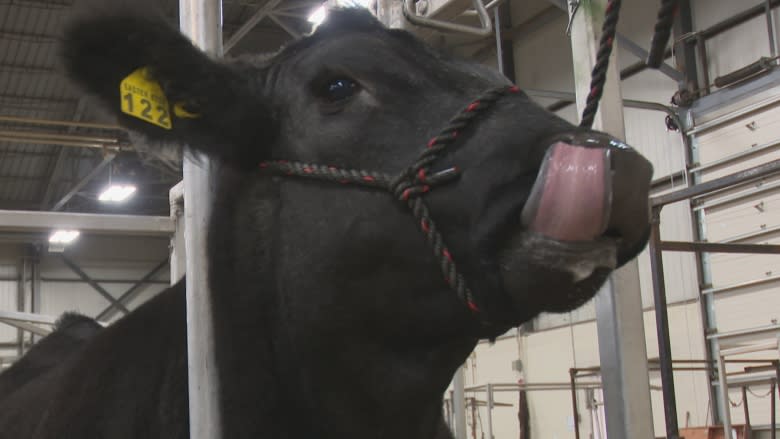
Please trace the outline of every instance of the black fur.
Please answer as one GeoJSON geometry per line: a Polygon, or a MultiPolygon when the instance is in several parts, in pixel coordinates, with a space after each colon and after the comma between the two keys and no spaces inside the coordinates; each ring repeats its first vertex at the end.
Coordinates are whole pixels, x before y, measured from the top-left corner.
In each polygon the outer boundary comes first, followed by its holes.
{"type": "MultiPolygon", "coordinates": [[[[612,248],[625,264],[644,244],[644,239],[572,243],[535,240],[520,226],[520,214],[551,138],[577,129],[546,111],[521,94],[504,99],[474,125],[458,135],[458,141],[434,166],[434,170],[457,166],[464,171],[458,182],[426,194],[427,203],[483,312],[494,324],[485,327],[443,282],[436,259],[405,207],[383,192],[288,177],[270,177],[252,170],[263,159],[284,159],[395,173],[409,165],[449,118],[486,89],[508,84],[496,71],[439,54],[404,32],[384,29],[368,13],[339,9],[311,36],[294,43],[270,58],[215,61],[200,53],[158,17],[115,9],[102,17],[78,20],[65,35],[64,54],[69,73],[127,126],[153,139],[174,140],[217,159],[217,196],[208,232],[212,298],[216,323],[218,373],[222,388],[220,405],[226,438],[376,438],[437,439],[449,436],[442,420],[442,395],[455,371],[481,337],[492,337],[547,310],[568,310],[591,298],[611,270],[598,268],[589,277],[575,281],[570,268],[589,256],[582,248],[612,248]],[[118,114],[118,83],[126,75],[142,65],[150,67],[171,101],[184,101],[201,111],[199,119],[175,120],[171,133],[118,114]],[[358,83],[357,94],[337,103],[322,100],[322,86],[345,76],[358,83]]],[[[76,355],[0,403],[0,437],[46,439],[95,438],[187,438],[187,409],[184,286],[180,283],[105,330],[76,355]]],[[[647,204],[646,191],[614,207],[640,235],[648,227],[647,218],[633,218],[630,213],[647,204]]]]}
{"type": "Polygon", "coordinates": [[[56,323],[52,333],[44,337],[29,350],[25,355],[6,370],[0,373],[0,401],[6,398],[18,389],[23,387],[29,382],[61,364],[69,357],[79,352],[86,341],[96,335],[103,328],[91,318],[75,313],[65,313],[56,323]]]}

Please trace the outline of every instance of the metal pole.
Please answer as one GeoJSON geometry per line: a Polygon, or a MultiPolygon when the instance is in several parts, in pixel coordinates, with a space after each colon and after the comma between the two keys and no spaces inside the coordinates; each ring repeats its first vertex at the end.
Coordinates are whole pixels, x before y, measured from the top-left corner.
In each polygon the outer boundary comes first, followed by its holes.
{"type": "Polygon", "coordinates": [[[500,73],[504,74],[504,65],[502,45],[501,24],[499,8],[494,8],[494,29],[496,44],[496,48],[497,68],[500,73]]]}
{"type": "Polygon", "coordinates": [[[748,432],[751,428],[751,425],[749,411],[749,407],[747,399],[747,393],[746,386],[742,385],[741,389],[743,404],[743,408],[745,420],[745,425],[748,432]]]}
{"type": "Polygon", "coordinates": [[[466,414],[464,388],[464,371],[463,366],[459,367],[454,376],[453,383],[453,393],[452,397],[453,405],[453,411],[455,432],[455,439],[466,439],[467,435],[466,424],[466,414]]]}
{"type": "MultiPolygon", "coordinates": [[[[21,312],[25,312],[25,301],[27,277],[26,278],[27,266],[27,257],[22,257],[19,264],[18,282],[17,289],[17,311],[21,312]]],[[[17,351],[19,358],[24,354],[24,339],[25,337],[23,329],[18,329],[17,334],[17,340],[18,346],[17,351]]]]}
{"type": "Polygon", "coordinates": [[[572,368],[569,370],[570,376],[570,387],[572,404],[573,414],[573,419],[575,435],[575,439],[580,439],[579,419],[576,388],[576,381],[577,369],[572,368]]]}
{"type": "MultiPolygon", "coordinates": [[[[185,245],[187,254],[186,267],[186,290],[190,437],[192,439],[222,439],[221,416],[218,403],[220,396],[215,350],[214,322],[210,299],[206,233],[214,194],[212,165],[205,157],[198,160],[187,153],[183,163],[185,211],[185,245]]],[[[180,25],[182,32],[190,38],[195,45],[214,56],[222,56],[222,6],[220,0],[180,0],[180,25]]]]}
{"type": "MultiPolygon", "coordinates": [[[[775,391],[777,380],[770,385],[771,395],[770,412],[771,434],[770,439],[776,439],[776,406],[775,391]]],[[[780,392],[778,392],[778,398],[780,398],[780,392]]]]}
{"type": "Polygon", "coordinates": [[[767,26],[769,39],[769,43],[770,53],[772,57],[777,56],[777,50],[778,46],[777,35],[773,18],[771,0],[765,0],[765,5],[767,26]]]}
{"type": "Polygon", "coordinates": [[[170,213],[171,219],[175,226],[175,230],[171,238],[169,247],[170,273],[170,280],[171,286],[175,284],[185,275],[186,265],[185,234],[184,201],[184,185],[182,181],[169,190],[170,213]]]}
{"type": "MultiPolygon", "coordinates": [[[[654,438],[642,308],[637,261],[631,261],[613,275],[595,298],[600,360],[601,360],[607,428],[608,436],[612,438],[654,438]]],[[[591,0],[581,7],[573,17],[571,37],[578,112],[582,111],[589,93],[591,74],[596,59],[607,0],[591,0]]],[[[599,111],[596,116],[594,127],[607,132],[619,138],[625,138],[625,131],[619,73],[616,56],[612,56],[608,66],[607,77],[599,111]]]]}
{"type": "MultiPolygon", "coordinates": [[[[33,314],[37,314],[41,312],[41,286],[40,263],[40,248],[36,247],[33,247],[33,256],[30,267],[31,285],[31,311],[33,314]]],[[[31,342],[35,343],[37,336],[31,333],[31,342]]]]}
{"type": "Polygon", "coordinates": [[[492,420],[493,398],[493,389],[492,384],[488,383],[486,393],[487,391],[486,404],[486,419],[487,439],[493,439],[493,424],[492,420]]]}
{"type": "Polygon", "coordinates": [[[720,353],[720,349],[716,350],[717,358],[718,375],[719,387],[719,392],[721,396],[722,403],[721,410],[721,418],[724,430],[724,439],[733,439],[731,430],[732,428],[730,413],[728,390],[726,379],[726,373],[724,361],[724,357],[720,353]]]}
{"type": "Polygon", "coordinates": [[[660,246],[660,208],[655,208],[653,212],[649,248],[654,296],[657,337],[658,339],[659,357],[666,428],[666,434],[668,438],[678,438],[679,434],[672,362],[671,345],[669,333],[669,327],[662,253],[660,246]]]}

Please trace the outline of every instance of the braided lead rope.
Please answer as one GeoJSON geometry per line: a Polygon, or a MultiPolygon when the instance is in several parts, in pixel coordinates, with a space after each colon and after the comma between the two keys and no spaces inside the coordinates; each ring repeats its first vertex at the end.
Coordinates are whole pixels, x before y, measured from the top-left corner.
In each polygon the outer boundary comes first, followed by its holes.
{"type": "Polygon", "coordinates": [[[662,0],[658,14],[651,43],[651,48],[647,57],[646,61],[647,67],[658,69],[664,61],[664,53],[670,37],[675,15],[678,7],[678,0],[662,0]]]}
{"type": "Polygon", "coordinates": [[[453,181],[459,177],[461,171],[455,167],[430,174],[430,166],[447,147],[456,141],[460,132],[502,97],[508,94],[520,92],[516,86],[498,88],[489,90],[453,117],[445,127],[436,136],[429,140],[425,149],[414,163],[394,177],[386,173],[342,168],[282,160],[262,162],[259,166],[261,171],[270,172],[276,175],[311,178],[335,183],[356,185],[384,190],[406,204],[426,238],[435,256],[440,262],[440,268],[447,283],[472,312],[476,313],[480,311],[474,300],[473,293],[458,270],[455,262],[426,205],[420,197],[436,187],[453,181]]]}
{"type": "Polygon", "coordinates": [[[591,85],[582,116],[580,127],[587,128],[591,128],[594,122],[595,117],[603,91],[610,57],[613,47],[614,39],[616,32],[621,2],[620,0],[610,0],[607,4],[605,11],[605,18],[602,29],[602,33],[596,58],[596,62],[591,75],[591,85]]]}

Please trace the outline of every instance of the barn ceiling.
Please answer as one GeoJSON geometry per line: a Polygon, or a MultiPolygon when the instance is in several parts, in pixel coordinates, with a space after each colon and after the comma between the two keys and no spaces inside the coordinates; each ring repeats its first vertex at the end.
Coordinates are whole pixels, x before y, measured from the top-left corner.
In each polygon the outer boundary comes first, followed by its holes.
{"type": "MultiPolygon", "coordinates": [[[[136,151],[127,135],[65,79],[57,55],[59,35],[69,16],[85,0],[0,0],[0,209],[47,210],[165,215],[168,211],[168,189],[182,178],[177,160],[162,160],[136,151]],[[110,174],[113,180],[130,180],[138,186],[138,193],[127,203],[110,207],[98,202],[97,195],[108,183],[110,174]]],[[[306,17],[322,0],[223,0],[223,37],[226,42],[237,35],[243,35],[227,55],[235,55],[249,51],[274,51],[293,38],[311,30],[306,17]]],[[[178,1],[163,0],[163,8],[173,22],[178,22],[178,1]]]]}

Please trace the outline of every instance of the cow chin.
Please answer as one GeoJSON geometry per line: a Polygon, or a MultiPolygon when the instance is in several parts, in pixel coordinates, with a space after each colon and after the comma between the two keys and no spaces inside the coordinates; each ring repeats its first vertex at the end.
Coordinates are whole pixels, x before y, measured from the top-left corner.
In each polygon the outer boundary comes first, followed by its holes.
{"type": "Polygon", "coordinates": [[[510,239],[501,253],[499,262],[504,288],[517,310],[522,310],[522,314],[526,314],[529,309],[538,312],[565,312],[570,311],[582,305],[593,297],[606,280],[608,276],[619,264],[618,257],[618,243],[613,238],[605,237],[590,241],[567,242],[555,240],[530,231],[523,231],[510,239]]]}

